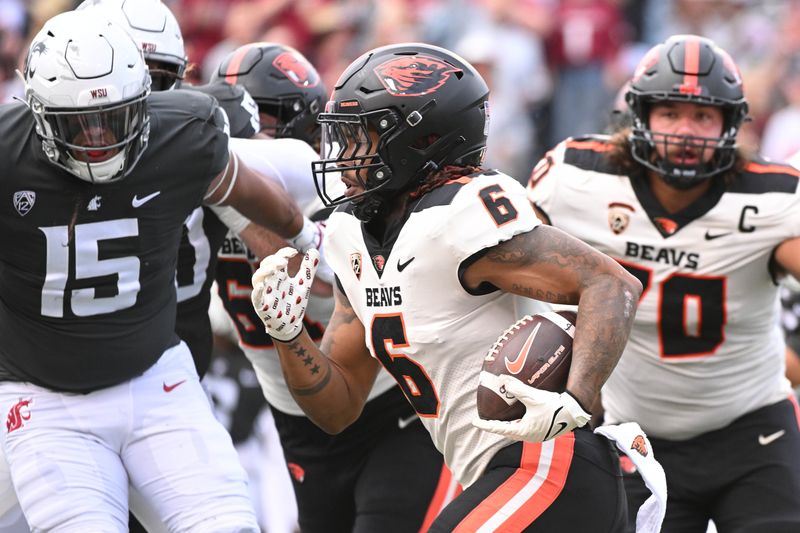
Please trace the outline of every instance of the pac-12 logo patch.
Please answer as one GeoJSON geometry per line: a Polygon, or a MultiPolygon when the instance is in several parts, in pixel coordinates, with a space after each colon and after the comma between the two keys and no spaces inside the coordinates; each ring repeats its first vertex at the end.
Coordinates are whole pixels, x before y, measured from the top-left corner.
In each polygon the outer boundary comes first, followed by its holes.
{"type": "Polygon", "coordinates": [[[620,234],[628,227],[630,220],[630,215],[635,211],[634,207],[623,203],[612,202],[608,206],[608,222],[610,228],[614,234],[620,234]]]}
{"type": "Polygon", "coordinates": [[[361,253],[356,252],[350,254],[350,261],[351,267],[357,279],[360,280],[362,269],[362,258],[361,253]]]}
{"type": "Polygon", "coordinates": [[[36,198],[36,194],[34,191],[26,190],[15,192],[13,196],[13,204],[18,213],[22,216],[24,216],[31,210],[35,203],[36,198]]]}
{"type": "Polygon", "coordinates": [[[461,71],[457,67],[435,58],[423,55],[401,56],[393,58],[377,66],[374,71],[387,91],[394,96],[419,96],[435,92],[445,84],[455,72],[461,71]]]}

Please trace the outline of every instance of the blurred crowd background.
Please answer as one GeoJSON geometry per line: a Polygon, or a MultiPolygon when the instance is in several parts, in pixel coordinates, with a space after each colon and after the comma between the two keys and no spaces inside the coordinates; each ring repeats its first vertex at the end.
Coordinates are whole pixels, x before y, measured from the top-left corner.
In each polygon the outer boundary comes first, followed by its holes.
{"type": "MultiPolygon", "coordinates": [[[[458,52],[483,72],[492,90],[491,127],[487,166],[500,168],[524,182],[541,154],[567,136],[604,131],[619,90],[647,49],[673,33],[694,33],[709,37],[730,52],[742,71],[752,118],[739,140],[772,159],[781,160],[800,149],[800,29],[800,0],[166,0],[181,25],[191,68],[188,78],[191,83],[205,83],[223,56],[240,45],[255,41],[275,41],[294,46],[314,62],[330,89],[345,66],[367,49],[387,43],[417,40],[439,45],[458,52]]],[[[22,63],[29,39],[49,17],[78,5],[75,0],[0,0],[0,103],[21,95],[22,86],[14,72],[22,63]]]]}

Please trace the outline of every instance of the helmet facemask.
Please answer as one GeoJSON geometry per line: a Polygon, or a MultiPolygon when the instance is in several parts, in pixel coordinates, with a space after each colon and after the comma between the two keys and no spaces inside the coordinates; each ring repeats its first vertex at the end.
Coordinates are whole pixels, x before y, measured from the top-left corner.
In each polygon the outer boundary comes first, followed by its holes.
{"type": "Polygon", "coordinates": [[[375,215],[383,203],[383,199],[375,194],[385,188],[391,181],[392,172],[384,162],[381,148],[396,129],[397,120],[392,112],[385,110],[380,110],[369,113],[358,114],[324,113],[318,115],[318,120],[321,125],[321,159],[311,163],[318,194],[326,206],[334,206],[353,201],[356,216],[366,222],[375,215]],[[349,197],[343,193],[332,199],[327,186],[337,181],[345,169],[355,179],[359,187],[363,188],[363,192],[349,197]],[[384,132],[378,134],[380,124],[384,132]]]}
{"type": "Polygon", "coordinates": [[[320,139],[320,132],[315,119],[320,110],[320,104],[315,100],[311,100],[308,104],[301,96],[290,95],[271,98],[254,98],[259,108],[259,112],[272,117],[272,121],[262,121],[261,131],[274,138],[293,138],[302,140],[315,147],[320,139]]]}
{"type": "MultiPolygon", "coordinates": [[[[682,134],[664,133],[652,130],[649,125],[649,114],[653,104],[663,101],[680,101],[672,97],[661,100],[650,98],[646,100],[640,96],[629,93],[627,98],[633,112],[633,125],[630,136],[632,157],[639,163],[662,177],[666,183],[676,188],[687,189],[703,181],[728,170],[733,167],[736,159],[736,137],[747,112],[746,104],[735,106],[719,106],[723,112],[723,131],[719,137],[704,137],[682,134]],[[665,154],[672,152],[686,153],[691,152],[702,154],[709,148],[714,148],[714,155],[707,161],[700,161],[695,164],[686,164],[658,156],[657,146],[660,146],[665,154]]],[[[712,105],[705,101],[697,101],[687,98],[686,102],[701,105],[712,105]]]]}
{"type": "Polygon", "coordinates": [[[184,75],[186,63],[177,63],[149,58],[145,54],[145,58],[152,81],[151,86],[151,90],[156,91],[166,91],[180,88],[184,75]]]}
{"type": "Polygon", "coordinates": [[[149,137],[149,117],[147,113],[146,93],[138,97],[102,107],[78,108],[61,108],[44,106],[34,95],[30,97],[29,105],[35,119],[37,132],[42,139],[42,147],[49,160],[56,165],[84,180],[94,183],[106,183],[123,178],[133,169],[144,151],[149,137]]]}

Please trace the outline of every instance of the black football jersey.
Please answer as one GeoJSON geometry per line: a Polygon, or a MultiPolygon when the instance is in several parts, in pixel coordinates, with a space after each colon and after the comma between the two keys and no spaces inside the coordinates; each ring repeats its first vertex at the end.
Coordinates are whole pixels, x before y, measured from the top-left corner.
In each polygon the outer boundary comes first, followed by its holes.
{"type": "Polygon", "coordinates": [[[148,99],[151,127],[148,146],[137,166],[122,180],[103,185],[90,184],[51,164],[44,155],[30,111],[22,104],[0,105],[0,221],[4,230],[0,236],[0,379],[32,382],[58,391],[89,391],[120,383],[144,372],[167,348],[179,342],[174,331],[176,297],[175,280],[176,258],[184,221],[199,206],[211,180],[225,168],[228,158],[228,140],[224,128],[224,118],[213,98],[195,91],[154,92],[148,99]]]}

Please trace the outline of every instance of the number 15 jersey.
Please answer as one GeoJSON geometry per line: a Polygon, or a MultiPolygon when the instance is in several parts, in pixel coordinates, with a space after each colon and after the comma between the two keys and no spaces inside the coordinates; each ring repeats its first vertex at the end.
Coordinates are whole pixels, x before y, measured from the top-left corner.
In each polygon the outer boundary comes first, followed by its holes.
{"type": "Polygon", "coordinates": [[[475,481],[498,450],[512,443],[509,439],[477,429],[470,423],[477,415],[476,398],[479,373],[486,353],[496,339],[515,319],[513,296],[490,286],[469,292],[461,283],[461,272],[487,249],[536,227],[539,223],[518,182],[503,174],[488,172],[453,180],[412,202],[406,222],[388,230],[382,243],[364,231],[364,226],[350,211],[350,203],[338,208],[328,220],[325,245],[326,255],[344,292],[365,329],[367,347],[395,379],[419,415],[452,472],[465,488],[475,481]]]}
{"type": "Polygon", "coordinates": [[[778,322],[777,288],[769,268],[774,248],[784,240],[800,235],[800,197],[797,171],[787,166],[758,161],[748,164],[727,187],[718,179],[704,196],[681,212],[670,214],[661,207],[644,181],[632,180],[613,166],[607,155],[611,147],[606,137],[591,137],[564,141],[538,164],[528,186],[529,199],[545,213],[551,223],[615,258],[642,282],[644,288],[629,341],[617,366],[602,391],[607,422],[637,421],[649,436],[681,441],[723,427],[742,415],[785,398],[791,392],[784,375],[784,345],[778,322]]]}

